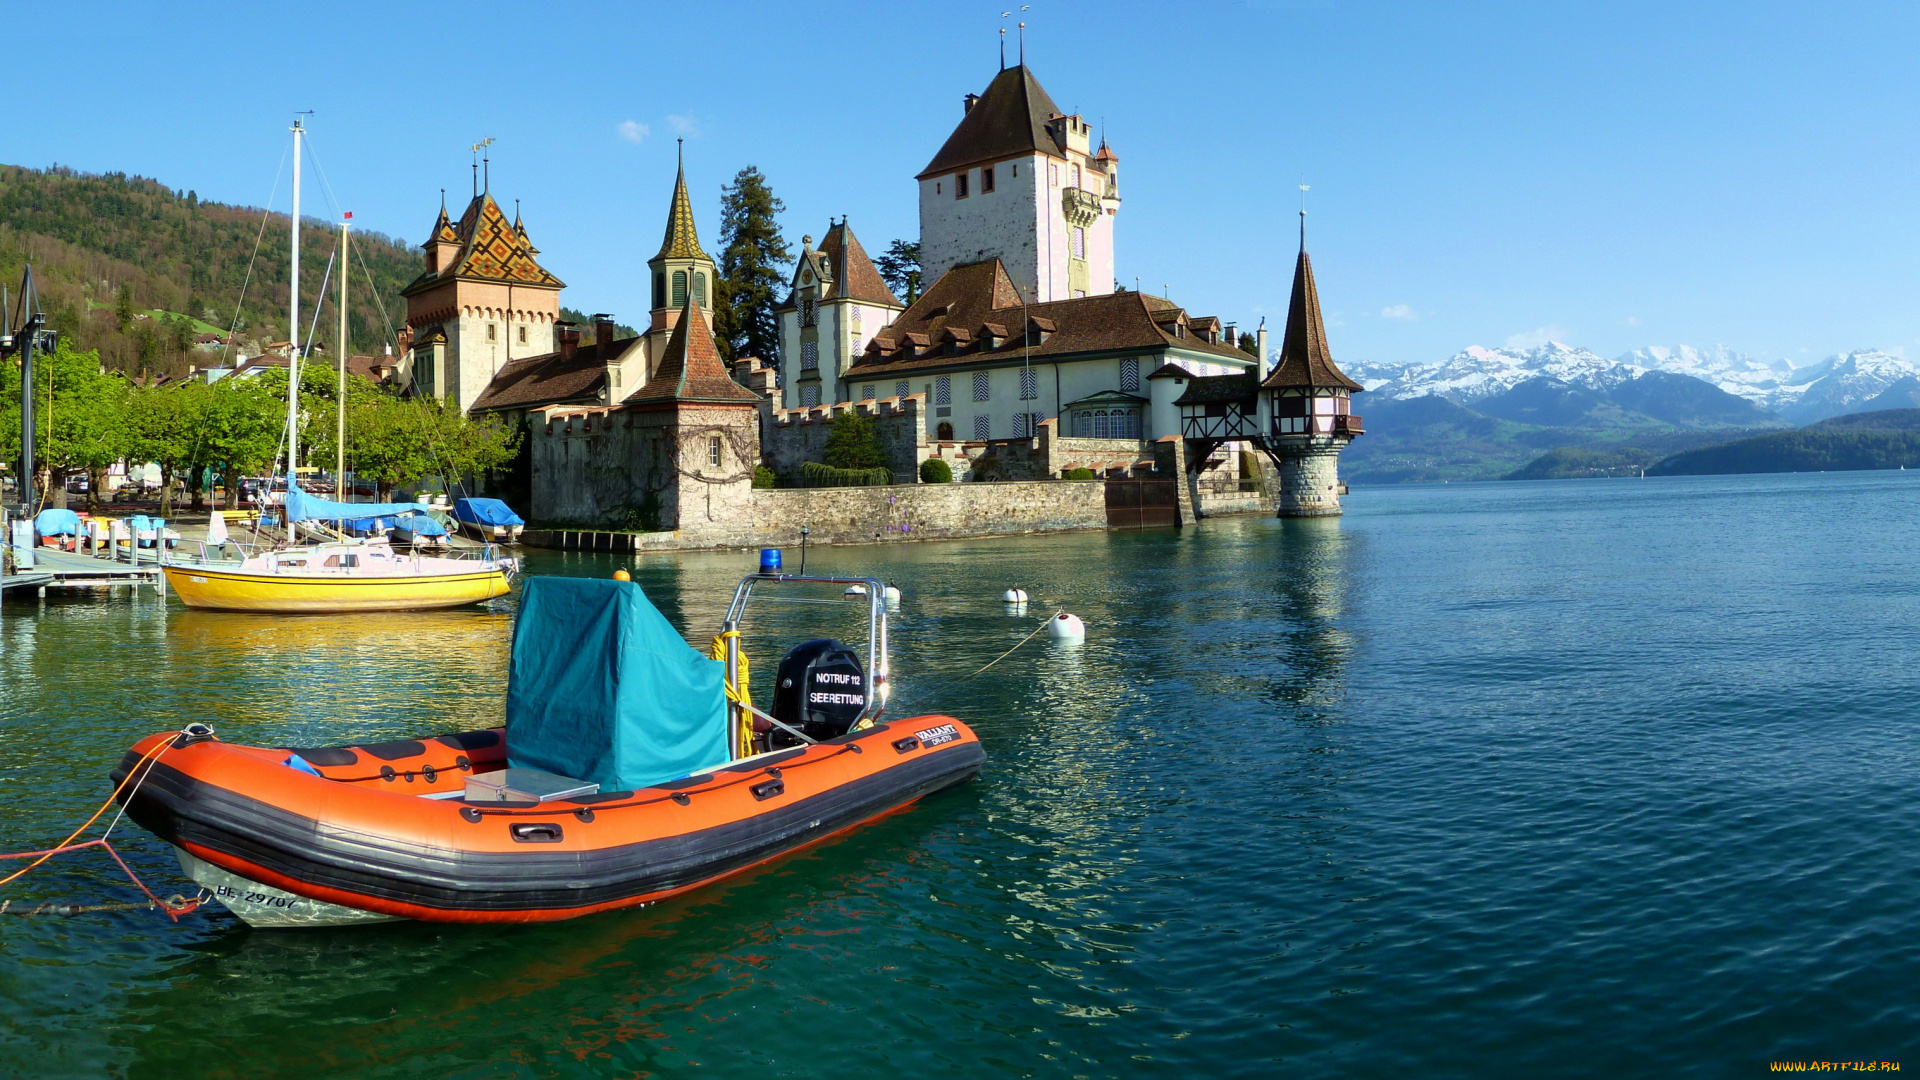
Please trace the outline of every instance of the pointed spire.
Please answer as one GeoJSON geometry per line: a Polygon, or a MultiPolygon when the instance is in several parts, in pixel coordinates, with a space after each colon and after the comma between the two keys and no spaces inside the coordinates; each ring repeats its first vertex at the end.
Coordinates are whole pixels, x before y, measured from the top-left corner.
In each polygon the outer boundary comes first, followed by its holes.
{"type": "Polygon", "coordinates": [[[1333,362],[1327,341],[1323,316],[1310,260],[1304,244],[1304,208],[1302,214],[1302,245],[1298,256],[1287,322],[1283,338],[1280,358],[1273,371],[1260,385],[1267,388],[1343,388],[1353,392],[1363,391],[1363,387],[1343,374],[1333,362]]]}
{"type": "Polygon", "coordinates": [[[678,168],[663,245],[656,258],[689,258],[708,259],[699,244],[689,197],[684,176],[684,140],[677,140],[680,144],[678,168]]]}
{"type": "Polygon", "coordinates": [[[625,400],[630,404],[708,403],[751,405],[759,403],[759,396],[730,378],[693,290],[689,290],[686,299],[655,372],[641,388],[625,400]]]}

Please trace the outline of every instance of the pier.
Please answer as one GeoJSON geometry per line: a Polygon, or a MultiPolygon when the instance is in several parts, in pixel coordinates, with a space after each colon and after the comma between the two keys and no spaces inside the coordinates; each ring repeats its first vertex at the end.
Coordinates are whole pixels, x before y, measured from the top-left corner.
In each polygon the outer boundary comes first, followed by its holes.
{"type": "Polygon", "coordinates": [[[152,585],[163,586],[157,553],[147,548],[144,557],[153,561],[143,561],[142,549],[134,548],[136,562],[119,561],[89,554],[42,547],[33,549],[34,567],[0,578],[0,588],[9,589],[32,587],[43,596],[47,588],[77,588],[152,585]]]}

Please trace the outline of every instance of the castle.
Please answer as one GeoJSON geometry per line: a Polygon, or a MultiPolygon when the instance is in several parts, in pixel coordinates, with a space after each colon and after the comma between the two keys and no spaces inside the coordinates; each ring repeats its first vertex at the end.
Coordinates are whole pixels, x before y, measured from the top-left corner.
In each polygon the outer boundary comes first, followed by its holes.
{"type": "Polygon", "coordinates": [[[924,292],[906,304],[889,289],[845,218],[830,224],[817,245],[805,236],[778,318],[780,350],[772,365],[743,360],[729,376],[711,334],[717,269],[699,242],[682,167],[675,179],[661,249],[649,260],[650,322],[640,336],[614,341],[610,320],[597,325],[592,344],[557,317],[561,282],[542,267],[518,215],[510,226],[490,194],[481,190],[455,226],[442,211],[428,245],[428,271],[406,289],[414,386],[451,397],[464,409],[528,424],[532,482],[530,518],[734,537],[753,511],[753,468],[763,463],[785,478],[818,454],[827,420],[850,409],[875,416],[898,483],[916,484],[921,461],[946,459],[960,479],[1054,479],[1071,469],[1127,478],[1177,468],[1198,501],[1201,475],[1272,487],[1262,456],[1279,467],[1279,512],[1304,516],[1338,514],[1337,453],[1361,430],[1347,403],[1360,388],[1333,365],[1303,237],[1279,363],[1265,371],[1266,335],[1117,285],[1114,268],[1120,159],[1080,116],[1062,114],[1025,64],[1000,71],[981,94],[964,97],[960,122],[918,175],[924,292]]]}

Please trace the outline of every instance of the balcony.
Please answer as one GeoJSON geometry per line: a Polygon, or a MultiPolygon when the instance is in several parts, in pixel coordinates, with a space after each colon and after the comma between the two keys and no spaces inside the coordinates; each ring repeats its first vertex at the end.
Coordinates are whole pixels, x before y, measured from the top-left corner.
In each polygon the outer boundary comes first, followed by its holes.
{"type": "Polygon", "coordinates": [[[1341,414],[1333,417],[1334,422],[1333,431],[1335,435],[1358,436],[1363,434],[1362,418],[1358,415],[1352,414],[1341,414]]]}

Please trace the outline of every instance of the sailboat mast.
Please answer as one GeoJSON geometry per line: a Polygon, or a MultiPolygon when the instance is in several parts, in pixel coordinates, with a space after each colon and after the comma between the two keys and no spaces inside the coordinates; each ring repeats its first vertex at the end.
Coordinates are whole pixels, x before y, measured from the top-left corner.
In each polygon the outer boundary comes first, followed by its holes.
{"type": "MultiPolygon", "coordinates": [[[[300,354],[299,327],[300,227],[300,193],[303,126],[297,116],[293,126],[292,212],[291,222],[290,324],[288,406],[286,431],[287,445],[287,489],[290,497],[297,465],[297,396],[300,354]]],[[[288,514],[286,524],[290,543],[295,539],[294,524],[288,514]]]]}
{"type": "Polygon", "coordinates": [[[350,263],[348,259],[348,232],[350,223],[344,216],[341,223],[340,255],[343,272],[339,281],[336,304],[338,312],[336,460],[335,480],[337,497],[342,501],[350,501],[344,486],[344,447],[347,387],[346,374],[347,340],[347,289],[350,263]]]}

